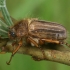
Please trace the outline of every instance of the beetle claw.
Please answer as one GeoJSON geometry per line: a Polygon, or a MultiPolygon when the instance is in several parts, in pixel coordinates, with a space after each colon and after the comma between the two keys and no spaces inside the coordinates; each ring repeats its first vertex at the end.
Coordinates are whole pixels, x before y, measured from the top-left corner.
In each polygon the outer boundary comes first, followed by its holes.
{"type": "Polygon", "coordinates": [[[7,63],[6,61],[7,66],[8,64],[9,66],[12,59],[13,55],[11,55],[10,59],[7,63]]]}
{"type": "Polygon", "coordinates": [[[8,65],[10,65],[10,63],[8,62],[5,63],[8,65]]]}

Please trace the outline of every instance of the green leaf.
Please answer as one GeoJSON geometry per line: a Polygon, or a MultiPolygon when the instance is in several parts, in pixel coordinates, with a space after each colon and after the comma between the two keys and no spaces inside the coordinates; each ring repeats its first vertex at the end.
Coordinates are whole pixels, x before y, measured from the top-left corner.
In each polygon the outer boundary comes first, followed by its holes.
{"type": "Polygon", "coordinates": [[[13,25],[13,23],[11,19],[8,11],[6,5],[6,0],[0,0],[0,10],[1,10],[5,20],[7,25],[9,26],[13,25]]]}
{"type": "Polygon", "coordinates": [[[1,38],[8,38],[8,33],[9,27],[13,25],[13,23],[8,11],[6,5],[6,0],[0,0],[0,11],[1,11],[4,18],[5,22],[0,18],[0,34],[1,38]]]}

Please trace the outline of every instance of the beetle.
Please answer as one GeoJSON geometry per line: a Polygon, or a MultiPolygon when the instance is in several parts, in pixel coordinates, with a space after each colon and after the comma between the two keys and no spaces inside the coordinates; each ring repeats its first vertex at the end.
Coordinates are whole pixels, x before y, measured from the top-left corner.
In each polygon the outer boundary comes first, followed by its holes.
{"type": "Polygon", "coordinates": [[[29,43],[33,43],[36,47],[39,47],[40,44],[44,42],[51,43],[62,44],[66,44],[64,45],[70,46],[68,44],[64,42],[67,37],[67,32],[64,26],[61,25],[57,23],[53,22],[46,21],[42,20],[34,19],[25,19],[20,21],[15,24],[13,25],[15,26],[10,27],[9,32],[8,31],[9,38],[14,39],[18,39],[16,38],[20,39],[19,44],[18,42],[18,47],[13,51],[9,62],[7,63],[9,64],[11,60],[13,55],[17,52],[22,45],[22,38],[25,38],[31,42],[29,43]],[[38,41],[33,40],[35,39],[38,41]]]}

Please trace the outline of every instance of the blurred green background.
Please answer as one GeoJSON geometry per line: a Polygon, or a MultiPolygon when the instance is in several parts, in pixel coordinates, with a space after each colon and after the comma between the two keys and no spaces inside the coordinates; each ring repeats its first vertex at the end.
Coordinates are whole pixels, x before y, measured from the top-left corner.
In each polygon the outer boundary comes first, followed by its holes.
{"type": "MultiPolygon", "coordinates": [[[[38,18],[42,20],[53,21],[53,22],[57,22],[61,24],[66,27],[66,28],[68,31],[68,38],[67,42],[70,42],[69,38],[70,26],[70,0],[6,0],[7,7],[9,12],[12,17],[18,20],[20,20],[26,18],[31,18],[35,17],[33,18],[38,18]]],[[[31,57],[27,55],[17,54],[14,56],[10,66],[6,65],[6,61],[8,61],[10,57],[11,53],[6,53],[8,54],[0,54],[0,70],[70,70],[70,66],[69,66],[62,64],[54,62],[48,61],[42,61],[38,62],[33,60],[32,59],[31,57]]]]}

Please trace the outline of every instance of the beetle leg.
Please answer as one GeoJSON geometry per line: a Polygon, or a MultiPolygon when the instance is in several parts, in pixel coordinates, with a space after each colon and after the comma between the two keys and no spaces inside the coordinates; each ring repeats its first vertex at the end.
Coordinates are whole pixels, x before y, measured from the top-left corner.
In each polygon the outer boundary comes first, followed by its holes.
{"type": "Polygon", "coordinates": [[[43,39],[41,40],[47,42],[51,43],[55,43],[59,44],[60,42],[56,40],[48,39],[43,39]]]}
{"type": "Polygon", "coordinates": [[[10,65],[10,63],[12,59],[12,58],[22,45],[22,39],[21,39],[18,44],[17,48],[13,51],[9,61],[8,60],[7,64],[10,65]]]}
{"type": "MultiPolygon", "coordinates": [[[[44,48],[39,47],[43,54],[44,60],[46,58],[45,53],[43,49],[44,48]]],[[[44,43],[45,42],[40,39],[39,42],[40,45],[43,45],[44,43]]],[[[43,60],[41,59],[37,58],[39,59],[37,60],[43,60]]]]}
{"type": "Polygon", "coordinates": [[[70,45],[68,43],[64,42],[62,43],[61,41],[61,44],[65,44],[66,46],[70,47],[70,45]]]}
{"type": "MultiPolygon", "coordinates": [[[[27,39],[29,40],[37,47],[42,51],[44,58],[45,60],[45,55],[44,50],[37,44],[39,43],[37,43],[30,37],[27,39]]],[[[41,40],[39,41],[43,43],[43,41],[41,40]]],[[[39,58],[38,57],[38,59],[39,59],[39,58]]]]}
{"type": "Polygon", "coordinates": [[[39,42],[40,45],[43,45],[44,43],[45,42],[40,39],[39,42]]]}
{"type": "Polygon", "coordinates": [[[63,43],[67,46],[70,47],[70,45],[67,43],[63,43]]]}
{"type": "Polygon", "coordinates": [[[39,47],[38,43],[35,41],[30,37],[28,37],[28,40],[32,43],[37,47],[39,47]]]}

